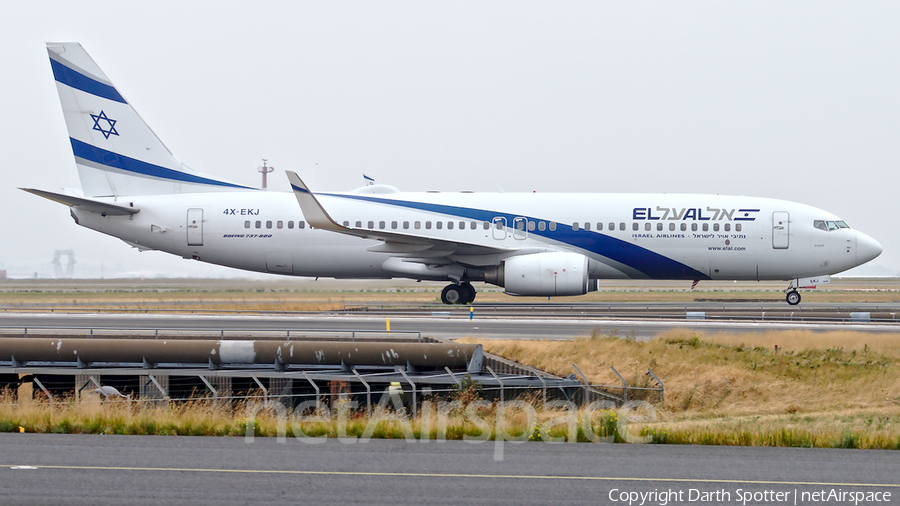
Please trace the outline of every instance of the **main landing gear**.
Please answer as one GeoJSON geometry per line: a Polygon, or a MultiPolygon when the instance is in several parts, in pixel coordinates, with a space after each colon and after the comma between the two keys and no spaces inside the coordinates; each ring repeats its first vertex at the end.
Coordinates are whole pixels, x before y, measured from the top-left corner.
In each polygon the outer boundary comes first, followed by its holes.
{"type": "Polygon", "coordinates": [[[444,304],[466,304],[474,301],[476,294],[474,287],[468,282],[464,282],[460,284],[450,284],[444,288],[441,294],[441,299],[444,304]]]}

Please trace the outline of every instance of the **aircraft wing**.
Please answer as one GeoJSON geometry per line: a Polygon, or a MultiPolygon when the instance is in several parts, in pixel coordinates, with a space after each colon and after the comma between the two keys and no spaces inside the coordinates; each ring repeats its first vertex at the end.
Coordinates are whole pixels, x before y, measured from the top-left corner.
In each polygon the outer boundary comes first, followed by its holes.
{"type": "Polygon", "coordinates": [[[68,195],[30,188],[19,188],[22,190],[71,207],[76,207],[100,214],[107,215],[131,215],[139,212],[140,208],[119,205],[68,195]]]}
{"type": "Polygon", "coordinates": [[[322,206],[319,201],[295,172],[285,171],[306,220],[312,227],[363,238],[383,240],[385,243],[371,247],[368,251],[389,253],[399,256],[419,258],[435,258],[453,255],[491,255],[509,253],[516,250],[507,248],[495,247],[456,241],[452,241],[425,236],[386,230],[361,229],[344,226],[335,221],[322,206]]]}

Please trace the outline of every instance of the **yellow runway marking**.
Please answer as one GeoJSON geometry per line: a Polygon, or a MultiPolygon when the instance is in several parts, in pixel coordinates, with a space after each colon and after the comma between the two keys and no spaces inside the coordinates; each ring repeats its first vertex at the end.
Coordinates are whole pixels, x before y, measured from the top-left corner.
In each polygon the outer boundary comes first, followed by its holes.
{"type": "Polygon", "coordinates": [[[663,478],[592,476],[524,475],[492,474],[432,473],[392,472],[338,471],[245,469],[171,468],[113,466],[79,466],[24,464],[0,466],[8,468],[23,466],[38,469],[127,471],[219,473],[306,475],[345,476],[402,477],[409,478],[455,478],[490,479],[549,480],[651,482],[742,484],[844,487],[877,487],[900,488],[900,484],[876,483],[807,482],[797,481],[784,481],[717,479],[663,478]]]}

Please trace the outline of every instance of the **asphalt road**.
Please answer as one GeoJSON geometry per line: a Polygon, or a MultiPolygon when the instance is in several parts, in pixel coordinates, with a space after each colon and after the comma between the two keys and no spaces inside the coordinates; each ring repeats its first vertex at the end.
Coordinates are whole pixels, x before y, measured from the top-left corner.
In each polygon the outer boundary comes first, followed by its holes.
{"type": "MultiPolygon", "coordinates": [[[[691,329],[707,332],[737,332],[748,333],[790,329],[804,329],[822,331],[833,329],[852,330],[866,332],[900,332],[900,324],[848,323],[771,322],[688,320],[635,320],[598,318],[584,319],[548,319],[494,318],[476,315],[474,319],[445,316],[434,316],[390,318],[390,330],[395,331],[420,331],[423,335],[447,338],[472,337],[482,339],[518,338],[523,339],[569,339],[589,336],[594,332],[647,339],[670,329],[691,329]]],[[[224,329],[232,336],[251,330],[290,331],[295,335],[302,334],[304,330],[316,330],[332,332],[355,330],[382,331],[386,329],[386,318],[359,316],[314,316],[292,317],[268,316],[231,316],[144,314],[86,314],[2,313],[0,317],[0,330],[16,331],[26,327],[117,329],[185,329],[217,331],[224,329]]]]}
{"type": "Polygon", "coordinates": [[[4,504],[149,504],[447,504],[628,504],[628,493],[675,492],[669,504],[688,503],[691,494],[709,493],[707,504],[794,504],[793,497],[820,491],[890,494],[891,503],[900,498],[900,459],[891,451],[590,444],[504,443],[503,460],[495,460],[495,442],[470,443],[461,441],[417,443],[383,440],[349,444],[333,439],[314,446],[293,438],[283,442],[260,438],[248,443],[242,438],[14,434],[0,434],[0,501],[4,504]],[[784,501],[771,500],[779,493],[783,494],[784,501]]]}

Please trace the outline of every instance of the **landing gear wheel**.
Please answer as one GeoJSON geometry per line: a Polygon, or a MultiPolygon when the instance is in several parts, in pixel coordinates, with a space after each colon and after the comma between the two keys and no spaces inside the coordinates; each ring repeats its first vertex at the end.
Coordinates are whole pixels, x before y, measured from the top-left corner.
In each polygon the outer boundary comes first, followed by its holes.
{"type": "Polygon", "coordinates": [[[467,304],[473,302],[476,296],[476,291],[470,283],[466,282],[461,284],[460,287],[465,292],[463,297],[460,301],[461,304],[467,304]]]}
{"type": "Polygon", "coordinates": [[[786,296],[786,300],[788,304],[793,305],[797,305],[801,302],[801,297],[800,293],[795,290],[791,290],[793,291],[788,292],[786,296]]]}
{"type": "Polygon", "coordinates": [[[442,291],[441,295],[441,299],[444,304],[459,304],[463,298],[464,290],[460,285],[452,284],[445,287],[442,291]]]}

